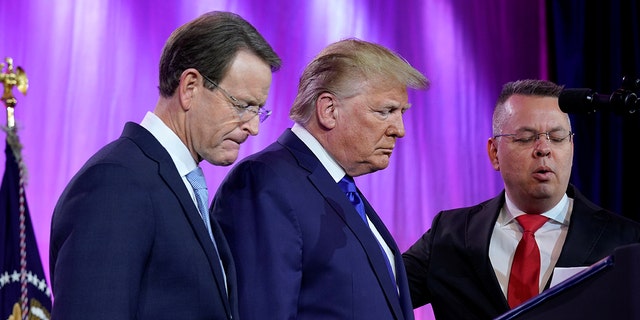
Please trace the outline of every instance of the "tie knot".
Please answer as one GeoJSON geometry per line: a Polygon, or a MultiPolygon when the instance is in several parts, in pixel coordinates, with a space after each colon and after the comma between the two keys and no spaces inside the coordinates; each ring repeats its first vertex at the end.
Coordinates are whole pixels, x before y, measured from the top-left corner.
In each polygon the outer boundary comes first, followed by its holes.
{"type": "Polygon", "coordinates": [[[186,177],[187,179],[194,189],[198,190],[203,189],[207,189],[206,183],[202,169],[200,167],[196,167],[196,168],[187,174],[186,177]]]}
{"type": "Polygon", "coordinates": [[[547,217],[537,214],[523,214],[515,218],[518,222],[523,228],[524,232],[528,232],[535,233],[548,219],[547,217]]]}
{"type": "Polygon", "coordinates": [[[340,187],[344,193],[352,192],[356,192],[356,186],[354,180],[351,176],[347,175],[345,175],[338,183],[340,187]]]}

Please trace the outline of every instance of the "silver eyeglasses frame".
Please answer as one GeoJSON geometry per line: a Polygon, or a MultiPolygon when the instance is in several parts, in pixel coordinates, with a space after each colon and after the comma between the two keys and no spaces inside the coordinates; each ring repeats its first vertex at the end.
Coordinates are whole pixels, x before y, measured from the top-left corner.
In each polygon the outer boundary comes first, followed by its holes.
{"type": "MultiPolygon", "coordinates": [[[[201,73],[202,77],[211,84],[222,92],[223,94],[231,104],[237,111],[241,119],[247,111],[253,114],[253,116],[258,116],[260,123],[264,122],[272,113],[272,111],[258,106],[253,106],[246,104],[242,104],[239,99],[236,98],[218,84],[203,74],[201,73]]],[[[245,120],[247,121],[251,119],[251,118],[245,120]]]]}
{"type": "Polygon", "coordinates": [[[529,145],[539,140],[541,135],[545,135],[548,141],[555,144],[561,144],[568,140],[568,141],[572,141],[574,135],[575,135],[572,131],[568,131],[568,133],[566,136],[560,137],[553,135],[565,130],[551,130],[553,131],[541,132],[523,131],[518,133],[502,134],[496,135],[492,138],[509,137],[513,138],[513,142],[519,143],[523,145],[529,145]]]}

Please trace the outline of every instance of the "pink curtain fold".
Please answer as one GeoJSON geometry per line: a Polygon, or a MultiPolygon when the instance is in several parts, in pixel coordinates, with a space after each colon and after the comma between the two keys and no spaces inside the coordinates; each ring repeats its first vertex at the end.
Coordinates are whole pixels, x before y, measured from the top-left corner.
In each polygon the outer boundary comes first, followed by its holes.
{"type": "MultiPolygon", "coordinates": [[[[50,220],[54,206],[65,185],[88,158],[103,145],[118,137],[126,121],[139,122],[147,111],[153,110],[157,99],[157,65],[164,42],[174,28],[206,11],[227,10],[241,14],[260,31],[282,57],[284,67],[275,74],[267,104],[275,112],[260,128],[260,134],[249,139],[241,148],[240,158],[262,149],[276,139],[292,122],[288,117],[288,109],[295,96],[299,75],[308,61],[328,43],[347,37],[355,37],[382,44],[399,53],[432,81],[428,91],[409,91],[412,106],[405,116],[406,137],[398,141],[388,169],[355,179],[358,185],[386,223],[401,249],[405,250],[429,228],[433,216],[440,210],[473,204],[494,196],[502,190],[502,181],[490,165],[486,152],[486,142],[491,133],[491,114],[496,97],[504,82],[525,78],[545,78],[547,74],[544,1],[485,0],[481,1],[447,0],[408,0],[294,1],[282,0],[160,1],[7,0],[0,2],[0,59],[11,58],[26,71],[29,81],[28,94],[13,90],[18,102],[15,113],[29,175],[26,192],[42,260],[48,277],[50,220]]],[[[214,190],[230,168],[203,164],[210,190],[214,190]]],[[[429,306],[416,310],[416,319],[433,319],[429,306]]]]}

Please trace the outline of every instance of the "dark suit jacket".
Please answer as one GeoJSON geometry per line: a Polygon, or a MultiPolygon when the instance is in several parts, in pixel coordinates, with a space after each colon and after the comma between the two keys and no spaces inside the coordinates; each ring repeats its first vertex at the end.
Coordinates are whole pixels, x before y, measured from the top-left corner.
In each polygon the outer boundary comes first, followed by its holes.
{"type": "Polygon", "coordinates": [[[127,123],[120,138],[101,149],[80,169],[63,192],[55,208],[52,220],[50,250],[50,271],[54,296],[53,319],[226,319],[237,318],[235,267],[227,244],[219,229],[214,223],[217,244],[226,267],[231,299],[227,298],[222,273],[214,247],[195,205],[169,154],[147,130],[134,123],[127,123]]]}
{"type": "MultiPolygon", "coordinates": [[[[488,254],[491,235],[500,210],[505,200],[504,190],[499,196],[474,206],[440,212],[434,219],[430,229],[411,247],[403,255],[409,279],[413,305],[417,307],[430,303],[437,319],[493,319],[510,309],[493,270],[488,254]]],[[[574,199],[573,209],[567,236],[556,267],[567,267],[588,266],[613,253],[614,249],[623,245],[640,242],[640,224],[600,208],[588,200],[571,185],[567,191],[568,196],[574,199]]]]}
{"type": "Polygon", "coordinates": [[[264,150],[246,158],[235,166],[222,183],[214,199],[212,211],[227,237],[236,262],[239,289],[240,315],[243,320],[252,319],[341,319],[413,319],[413,315],[401,253],[389,232],[368,202],[364,200],[367,214],[395,255],[400,296],[390,277],[379,245],[371,231],[363,222],[353,206],[322,164],[298,137],[287,129],[278,140],[264,150]]]}

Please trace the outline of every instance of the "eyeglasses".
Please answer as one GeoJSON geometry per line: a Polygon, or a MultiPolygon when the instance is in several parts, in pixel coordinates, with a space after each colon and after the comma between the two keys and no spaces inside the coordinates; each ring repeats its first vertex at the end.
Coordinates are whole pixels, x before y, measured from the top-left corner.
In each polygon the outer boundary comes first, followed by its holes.
{"type": "Polygon", "coordinates": [[[541,133],[530,131],[521,131],[517,133],[509,134],[505,134],[495,135],[494,138],[505,137],[511,137],[513,142],[519,145],[524,146],[532,146],[538,139],[539,141],[541,135],[545,135],[548,141],[553,145],[557,145],[559,146],[571,141],[574,134],[573,132],[564,130],[554,130],[556,131],[540,132],[541,133]]]}
{"type": "Polygon", "coordinates": [[[236,98],[230,94],[216,83],[203,74],[201,73],[204,79],[220,90],[225,96],[236,110],[242,121],[248,121],[257,115],[261,124],[263,122],[271,115],[272,111],[263,108],[258,106],[254,106],[246,104],[244,105],[236,98]]]}

